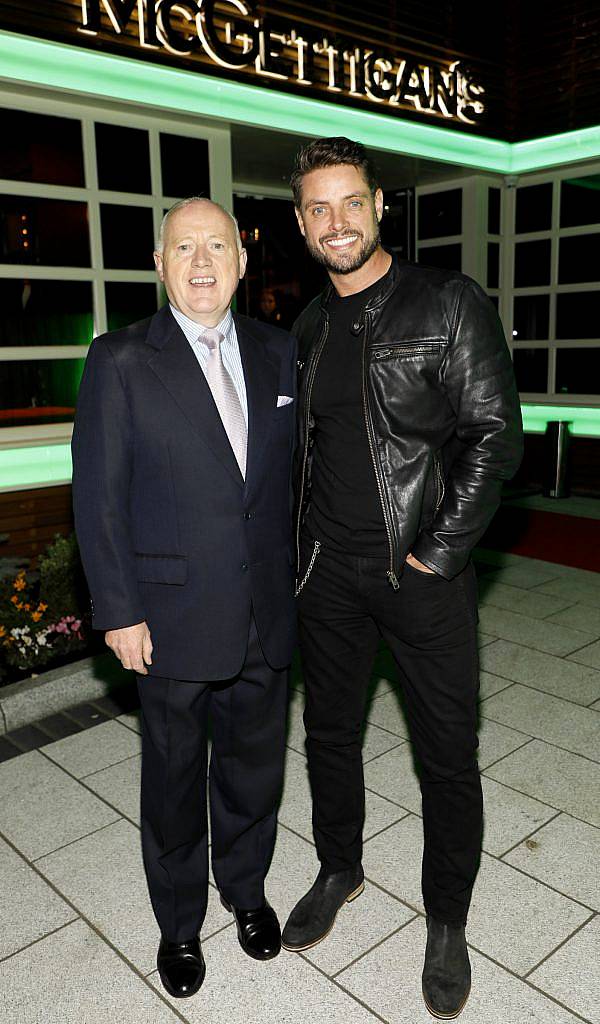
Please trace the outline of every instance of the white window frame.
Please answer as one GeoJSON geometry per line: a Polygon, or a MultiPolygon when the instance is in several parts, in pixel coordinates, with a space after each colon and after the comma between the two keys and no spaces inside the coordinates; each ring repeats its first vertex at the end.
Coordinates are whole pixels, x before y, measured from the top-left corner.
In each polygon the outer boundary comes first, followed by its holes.
{"type": "MultiPolygon", "coordinates": [[[[8,109],[73,119],[81,122],[85,187],[74,187],[0,179],[0,193],[7,195],[86,202],[88,209],[90,249],[90,267],[45,266],[34,264],[0,264],[0,279],[19,279],[25,276],[31,279],[90,282],[92,286],[93,304],[93,338],[107,331],[107,316],[104,285],[108,282],[153,283],[157,290],[157,305],[161,295],[161,287],[154,270],[106,270],[103,265],[100,214],[100,203],[148,208],[152,210],[154,239],[156,239],[164,211],[181,197],[163,195],[160,156],[160,132],[207,140],[211,197],[233,213],[231,135],[228,125],[217,125],[165,110],[153,110],[119,102],[83,102],[80,96],[65,94],[49,96],[47,92],[32,90],[3,90],[1,106],[8,109]],[[151,179],[151,194],[124,193],[100,189],[98,185],[94,122],[144,129],[148,131],[151,179]]],[[[72,423],[60,423],[0,428],[0,448],[70,441],[72,423]]],[[[0,361],[84,359],[90,345],[58,345],[0,346],[0,361]]]]}
{"type": "Polygon", "coordinates": [[[600,394],[561,394],[556,392],[556,355],[558,350],[569,348],[600,348],[600,337],[584,339],[556,339],[556,306],[557,294],[600,291],[600,222],[569,228],[560,228],[560,185],[563,180],[600,174],[600,162],[585,162],[546,171],[504,179],[502,203],[501,290],[501,314],[512,350],[540,348],[548,351],[547,392],[521,392],[521,401],[540,404],[600,407],[600,394]],[[558,279],[560,238],[598,234],[598,280],[571,284],[559,284],[558,279]],[[551,228],[543,231],[516,234],[516,193],[518,188],[547,183],[553,184],[551,228]],[[515,244],[524,241],[534,241],[548,238],[551,243],[551,271],[549,284],[540,286],[514,287],[515,244]],[[513,339],[513,308],[515,296],[549,295],[549,338],[521,341],[513,339]]]}

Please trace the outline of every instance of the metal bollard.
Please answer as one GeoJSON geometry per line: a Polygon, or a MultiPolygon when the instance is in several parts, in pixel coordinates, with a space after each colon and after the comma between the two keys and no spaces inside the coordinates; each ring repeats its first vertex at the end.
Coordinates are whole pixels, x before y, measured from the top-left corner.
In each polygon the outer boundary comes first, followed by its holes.
{"type": "Polygon", "coordinates": [[[569,471],[569,444],[570,438],[569,427],[570,421],[549,421],[547,425],[545,437],[543,487],[543,496],[554,498],[567,498],[570,492],[569,471]]]}

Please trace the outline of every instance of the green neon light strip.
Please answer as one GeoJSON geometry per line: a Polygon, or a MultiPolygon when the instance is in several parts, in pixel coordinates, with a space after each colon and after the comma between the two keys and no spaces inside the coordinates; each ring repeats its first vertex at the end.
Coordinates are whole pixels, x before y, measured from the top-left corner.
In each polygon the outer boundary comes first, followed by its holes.
{"type": "MultiPolygon", "coordinates": [[[[13,489],[67,482],[71,481],[72,469],[70,448],[68,444],[51,445],[0,450],[0,488],[13,489]]],[[[522,405],[524,427],[527,432],[544,432],[549,421],[554,420],[566,420],[571,424],[570,431],[575,436],[600,437],[600,408],[539,405],[522,405]]]]}
{"type": "Polygon", "coordinates": [[[570,433],[576,436],[600,437],[600,408],[584,407],[574,407],[558,405],[542,405],[522,404],[522,413],[525,432],[545,432],[548,422],[560,420],[570,422],[570,433]]]}
{"type": "Polygon", "coordinates": [[[119,99],[233,122],[313,136],[348,135],[375,149],[437,160],[502,174],[519,173],[600,156],[600,126],[515,144],[446,128],[406,121],[401,118],[283,93],[237,82],[102,53],[74,46],[52,43],[0,30],[0,76],[31,84],[59,88],[109,99],[119,99]]]}
{"type": "Polygon", "coordinates": [[[53,445],[0,449],[0,489],[13,489],[67,482],[71,480],[72,468],[70,444],[58,444],[53,445]]]}

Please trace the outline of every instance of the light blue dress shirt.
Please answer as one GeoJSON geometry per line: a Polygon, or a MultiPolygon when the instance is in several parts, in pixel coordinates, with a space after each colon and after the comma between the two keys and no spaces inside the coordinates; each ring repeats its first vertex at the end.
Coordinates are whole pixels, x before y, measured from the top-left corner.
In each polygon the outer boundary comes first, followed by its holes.
{"type": "MultiPolygon", "coordinates": [[[[224,337],[221,346],[221,351],[223,363],[233,382],[240,401],[245,420],[248,426],[248,410],[246,389],[241,358],[235,325],[231,309],[228,309],[226,314],[216,328],[224,337]]],[[[191,319],[173,306],[169,304],[173,316],[187,339],[198,362],[204,373],[209,353],[208,346],[202,342],[201,337],[203,325],[191,319]]]]}

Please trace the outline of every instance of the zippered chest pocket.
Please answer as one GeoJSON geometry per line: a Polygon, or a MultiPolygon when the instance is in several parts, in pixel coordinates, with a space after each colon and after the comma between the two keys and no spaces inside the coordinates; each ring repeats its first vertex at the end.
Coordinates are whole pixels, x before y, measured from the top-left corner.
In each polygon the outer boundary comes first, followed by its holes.
{"type": "Polygon", "coordinates": [[[439,355],[445,347],[445,340],[437,339],[419,339],[394,342],[382,343],[371,345],[371,358],[373,362],[378,363],[393,360],[404,360],[425,358],[439,355]]]}

